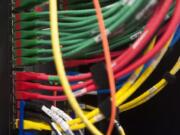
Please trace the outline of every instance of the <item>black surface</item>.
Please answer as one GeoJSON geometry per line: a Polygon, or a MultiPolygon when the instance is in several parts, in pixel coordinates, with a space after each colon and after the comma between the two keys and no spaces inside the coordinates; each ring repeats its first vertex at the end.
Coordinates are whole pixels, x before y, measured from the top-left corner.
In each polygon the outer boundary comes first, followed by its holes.
{"type": "Polygon", "coordinates": [[[13,133],[11,132],[12,126],[12,106],[13,108],[12,101],[12,78],[12,74],[11,51],[12,50],[11,33],[12,29],[11,28],[11,18],[10,20],[11,12],[11,1],[9,0],[0,0],[0,135],[9,135],[13,133]]]}
{"type": "Polygon", "coordinates": [[[93,80],[98,88],[101,89],[108,89],[109,87],[108,76],[105,66],[104,62],[99,62],[101,63],[97,63],[92,66],[91,65],[90,71],[92,75],[93,80]]]}
{"type": "MultiPolygon", "coordinates": [[[[180,117],[180,109],[179,105],[180,101],[180,71],[176,76],[176,82],[172,84],[170,84],[160,93],[152,99],[146,103],[134,109],[127,112],[124,112],[121,116],[121,122],[125,129],[128,135],[179,135],[180,133],[180,123],[179,125],[180,117]]],[[[175,47],[173,53],[171,49],[161,62],[157,69],[149,78],[145,83],[145,84],[141,86],[137,93],[137,95],[138,95],[152,86],[162,78],[165,72],[169,71],[172,67],[180,55],[180,41],[175,47]],[[171,53],[172,55],[169,54],[171,53]]]]}
{"type": "Polygon", "coordinates": [[[139,107],[130,111],[123,113],[121,118],[121,122],[123,126],[124,126],[127,133],[127,135],[179,135],[180,133],[180,123],[179,125],[180,117],[180,109],[179,105],[180,101],[180,87],[179,83],[180,77],[180,73],[179,73],[177,78],[178,82],[177,81],[174,85],[170,85],[163,90],[160,94],[155,97],[150,101],[139,107]]]}

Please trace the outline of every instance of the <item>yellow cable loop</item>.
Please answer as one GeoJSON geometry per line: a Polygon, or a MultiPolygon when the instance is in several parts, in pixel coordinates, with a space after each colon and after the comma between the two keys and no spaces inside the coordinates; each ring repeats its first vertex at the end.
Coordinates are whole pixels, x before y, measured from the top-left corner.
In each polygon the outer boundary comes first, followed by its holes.
{"type": "MultiPolygon", "coordinates": [[[[138,97],[126,103],[121,106],[120,105],[120,109],[123,111],[126,111],[130,109],[134,108],[144,103],[150,99],[154,96],[158,94],[167,84],[167,81],[164,79],[162,79],[151,88],[142,94],[138,97]],[[153,89],[156,88],[155,90],[153,89]]],[[[180,56],[179,59],[171,70],[170,72],[173,76],[174,75],[180,70],[180,56]]]]}
{"type": "MultiPolygon", "coordinates": [[[[133,85],[127,81],[127,83],[125,83],[123,87],[121,89],[120,88],[116,94],[116,98],[117,100],[122,93],[121,92],[121,91],[125,92],[126,91],[133,85]]],[[[95,109],[89,113],[87,115],[88,118],[91,119],[89,118],[94,119],[92,118],[100,113],[100,112],[98,108],[95,109]]],[[[69,125],[74,125],[76,123],[80,123],[81,121],[81,119],[77,118],[79,119],[75,119],[71,121],[69,121],[69,125]]],[[[153,45],[154,46],[156,39],[156,37],[154,38],[153,39],[146,51],[146,52],[151,49],[152,49],[153,45]]],[[[135,72],[132,76],[134,76],[134,74],[136,74],[140,73],[143,67],[144,66],[140,66],[135,72]]],[[[118,102],[116,102],[117,107],[118,106],[118,102]]]]}
{"type": "Polygon", "coordinates": [[[147,79],[154,70],[159,63],[162,58],[166,52],[168,48],[169,44],[170,45],[173,35],[168,41],[165,46],[159,54],[160,55],[154,57],[157,57],[148,68],[148,69],[141,75],[145,77],[142,78],[137,80],[133,87],[130,89],[120,97],[119,97],[118,101],[118,105],[120,105],[125,101],[135,92],[136,92],[136,91],[146,79],[146,77],[147,79]]]}
{"type": "Polygon", "coordinates": [[[81,119],[85,124],[90,131],[95,135],[102,135],[102,134],[86,117],[83,113],[83,112],[80,107],[78,103],[71,90],[71,88],[65,73],[65,69],[64,67],[63,60],[60,47],[59,35],[58,28],[58,24],[57,7],[57,0],[49,0],[50,14],[50,23],[51,33],[52,47],[54,59],[56,67],[57,73],[64,89],[64,91],[72,108],[75,112],[81,119]]]}

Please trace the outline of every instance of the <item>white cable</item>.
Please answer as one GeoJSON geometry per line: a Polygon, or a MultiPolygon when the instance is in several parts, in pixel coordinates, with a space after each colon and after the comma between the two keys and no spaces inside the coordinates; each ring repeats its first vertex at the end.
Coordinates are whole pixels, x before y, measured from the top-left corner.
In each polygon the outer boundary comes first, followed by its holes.
{"type": "Polygon", "coordinates": [[[42,109],[42,111],[46,113],[48,116],[52,118],[52,120],[56,122],[62,129],[65,133],[67,135],[74,135],[74,134],[67,123],[60,117],[56,114],[51,111],[53,110],[51,110],[45,106],[43,105],[41,109],[42,109]]]}
{"type": "Polygon", "coordinates": [[[54,122],[51,122],[51,126],[55,129],[58,134],[58,135],[62,135],[62,134],[59,130],[57,126],[54,122]]]}
{"type": "Polygon", "coordinates": [[[62,110],[54,106],[51,106],[51,110],[55,113],[66,121],[69,121],[73,119],[62,110]]]}
{"type": "MultiPolygon", "coordinates": [[[[62,110],[54,106],[51,106],[51,110],[55,113],[60,117],[64,119],[66,122],[72,120],[72,118],[66,113],[62,110]]],[[[79,131],[80,135],[83,135],[83,133],[80,129],[79,131]]]]}

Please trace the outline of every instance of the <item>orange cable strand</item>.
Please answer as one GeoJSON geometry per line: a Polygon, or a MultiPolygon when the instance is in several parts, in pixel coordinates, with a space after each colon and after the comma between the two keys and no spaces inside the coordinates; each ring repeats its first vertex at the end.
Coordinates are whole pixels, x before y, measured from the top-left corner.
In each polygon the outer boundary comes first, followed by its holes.
{"type": "Polygon", "coordinates": [[[102,44],[104,51],[105,59],[106,63],[106,67],[108,75],[110,89],[111,99],[111,115],[109,125],[107,132],[107,135],[111,135],[114,126],[114,122],[116,117],[116,110],[115,101],[116,101],[115,97],[115,93],[116,89],[114,76],[111,61],[110,51],[107,35],[105,26],[102,13],[101,10],[100,3],[99,5],[99,0],[93,0],[94,6],[95,8],[98,21],[100,33],[101,33],[102,44]]]}

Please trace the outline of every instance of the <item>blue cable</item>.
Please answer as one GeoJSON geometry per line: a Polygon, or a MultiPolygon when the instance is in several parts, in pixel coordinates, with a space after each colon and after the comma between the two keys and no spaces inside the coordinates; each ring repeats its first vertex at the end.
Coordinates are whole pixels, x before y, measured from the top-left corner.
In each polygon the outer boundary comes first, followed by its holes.
{"type": "Polygon", "coordinates": [[[27,133],[26,131],[24,135],[36,135],[38,134],[34,131],[27,131],[27,133]]]}
{"type": "Polygon", "coordinates": [[[24,114],[25,102],[24,101],[20,101],[20,110],[19,123],[19,135],[25,135],[24,132],[24,114]]]}
{"type": "Polygon", "coordinates": [[[180,24],[179,27],[177,29],[172,41],[170,45],[170,47],[173,47],[180,39],[180,24]]]}
{"type": "MultiPolygon", "coordinates": [[[[129,74],[119,79],[117,84],[116,89],[120,89],[130,76],[132,73],[129,73],[129,74]]],[[[109,94],[110,93],[109,89],[99,89],[101,90],[97,90],[97,94],[109,94]]],[[[151,62],[149,62],[146,64],[145,65],[142,70],[140,74],[141,75],[149,65],[151,62]]]]}
{"type": "Polygon", "coordinates": [[[20,101],[20,111],[19,124],[19,135],[35,135],[37,134],[33,131],[30,131],[24,132],[24,114],[25,102],[24,101],[20,101]]]}

